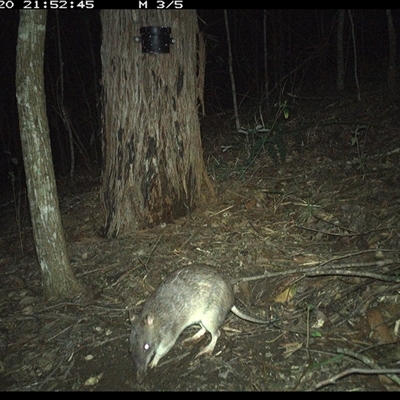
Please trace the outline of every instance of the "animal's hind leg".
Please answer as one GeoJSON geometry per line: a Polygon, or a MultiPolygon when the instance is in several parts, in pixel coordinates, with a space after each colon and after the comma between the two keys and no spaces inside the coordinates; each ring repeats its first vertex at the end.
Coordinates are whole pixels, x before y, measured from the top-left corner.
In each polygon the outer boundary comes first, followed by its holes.
{"type": "Polygon", "coordinates": [[[197,342],[203,337],[207,330],[202,326],[201,325],[201,329],[193,336],[184,340],[183,343],[184,344],[191,342],[195,343],[197,342]]]}
{"type": "Polygon", "coordinates": [[[215,347],[217,341],[220,335],[220,330],[215,331],[217,332],[210,332],[212,337],[211,340],[211,342],[199,352],[196,356],[196,358],[204,354],[212,354],[213,351],[215,347]]]}

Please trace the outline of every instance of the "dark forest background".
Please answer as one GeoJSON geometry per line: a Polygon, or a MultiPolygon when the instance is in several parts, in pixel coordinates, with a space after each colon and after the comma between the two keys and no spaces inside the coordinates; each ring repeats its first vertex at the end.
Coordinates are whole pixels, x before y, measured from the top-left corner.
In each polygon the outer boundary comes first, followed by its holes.
{"type": "MultiPolygon", "coordinates": [[[[303,96],[335,96],[336,70],[337,10],[267,10],[268,100],[266,104],[264,51],[263,44],[263,10],[229,10],[228,14],[233,54],[233,69],[235,76],[239,111],[257,109],[262,103],[267,109],[288,93],[303,96]]],[[[101,164],[101,65],[100,58],[101,36],[100,10],[66,10],[62,11],[49,11],[48,15],[45,58],[45,79],[48,114],[56,176],[68,174],[70,163],[68,136],[60,109],[60,62],[63,68],[65,85],[63,94],[66,111],[73,130],[77,171],[84,169],[95,171],[101,164]]],[[[0,14],[0,151],[2,155],[1,180],[3,185],[8,179],[11,158],[22,166],[15,89],[15,64],[19,10],[3,10],[0,14]]],[[[228,66],[228,48],[223,10],[198,10],[200,28],[206,41],[207,55],[205,86],[205,98],[206,116],[232,110],[232,94],[228,66]]],[[[386,10],[353,10],[352,14],[357,48],[357,65],[360,84],[381,85],[386,79],[388,63],[388,34],[386,10]]],[[[353,44],[349,19],[346,12],[344,37],[345,49],[345,92],[355,92],[353,44]]],[[[392,13],[397,35],[399,34],[400,12],[394,9],[392,13]]]]}

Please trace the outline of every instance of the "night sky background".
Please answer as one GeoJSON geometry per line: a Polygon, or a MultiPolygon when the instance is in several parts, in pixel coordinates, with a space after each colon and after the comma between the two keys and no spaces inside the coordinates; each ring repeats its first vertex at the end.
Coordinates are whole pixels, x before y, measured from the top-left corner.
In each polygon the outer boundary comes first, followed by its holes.
{"type": "MultiPolygon", "coordinates": [[[[337,10],[267,10],[268,69],[270,98],[272,102],[283,93],[288,92],[306,96],[324,96],[334,94],[336,71],[337,10]]],[[[100,125],[101,67],[100,61],[101,27],[99,10],[61,10],[58,14],[65,83],[64,102],[75,130],[88,154],[93,166],[101,166],[101,129],[100,125]]],[[[228,10],[233,53],[233,63],[238,99],[242,110],[258,104],[265,98],[264,86],[263,10],[228,10]]],[[[15,95],[15,65],[19,10],[0,10],[0,152],[21,159],[17,106],[15,95]]],[[[207,41],[207,56],[205,90],[206,115],[232,110],[232,97],[229,74],[227,42],[223,10],[198,10],[200,27],[207,41]]],[[[358,69],[360,84],[382,84],[386,79],[388,60],[388,30],[385,10],[352,10],[358,52],[358,69]]],[[[48,115],[56,175],[68,174],[69,165],[67,133],[59,114],[57,99],[60,93],[59,80],[60,72],[58,48],[56,11],[48,11],[45,58],[45,79],[48,115]]],[[[346,90],[355,93],[353,49],[349,19],[346,12],[344,39],[346,68],[345,84],[346,90]]],[[[392,14],[398,38],[400,23],[400,10],[393,10],[392,14]]],[[[77,169],[86,166],[82,158],[76,151],[77,169]]],[[[2,178],[5,179],[4,166],[0,165],[2,178]]]]}

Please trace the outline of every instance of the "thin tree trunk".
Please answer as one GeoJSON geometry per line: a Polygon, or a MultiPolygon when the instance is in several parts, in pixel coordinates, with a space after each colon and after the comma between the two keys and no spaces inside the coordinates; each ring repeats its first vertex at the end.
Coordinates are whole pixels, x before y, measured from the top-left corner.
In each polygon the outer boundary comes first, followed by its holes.
{"type": "Polygon", "coordinates": [[[224,13],[226,30],[228,46],[228,61],[229,71],[231,82],[232,94],[235,119],[236,126],[236,130],[239,131],[241,127],[240,123],[237,103],[237,99],[236,88],[233,70],[233,61],[231,45],[229,26],[228,20],[227,11],[228,10],[224,9],[224,13]]]}
{"type": "Polygon", "coordinates": [[[389,58],[388,73],[387,77],[388,81],[388,87],[389,99],[392,100],[395,98],[396,94],[396,34],[392,18],[391,10],[387,8],[386,12],[388,25],[389,45],[389,58]]]}
{"type": "Polygon", "coordinates": [[[74,149],[72,129],[68,115],[65,107],[64,100],[64,67],[62,51],[61,42],[60,26],[59,17],[59,13],[56,9],[56,21],[57,43],[57,47],[59,64],[60,72],[59,83],[60,93],[57,97],[57,101],[59,110],[66,129],[68,133],[69,146],[70,152],[70,177],[72,181],[74,177],[75,163],[75,154],[74,149]]]}
{"type": "Polygon", "coordinates": [[[32,221],[33,233],[38,260],[41,268],[43,289],[46,297],[70,297],[81,291],[81,286],[74,277],[68,258],[64,233],[62,226],[60,213],[51,152],[44,86],[43,65],[47,10],[22,10],[20,14],[20,21],[18,35],[16,71],[16,91],[18,106],[20,132],[28,195],[32,221]]]}
{"type": "Polygon", "coordinates": [[[353,44],[354,64],[354,74],[357,91],[357,97],[358,101],[361,101],[361,97],[360,90],[358,75],[358,68],[357,51],[357,47],[356,42],[354,25],[352,15],[350,10],[348,10],[349,18],[351,26],[352,38],[353,44]]]}
{"type": "Polygon", "coordinates": [[[266,102],[266,110],[269,110],[269,84],[268,67],[268,63],[267,42],[267,10],[263,9],[263,37],[264,69],[264,86],[266,102]]]}
{"type": "Polygon", "coordinates": [[[344,58],[343,39],[344,21],[345,13],[345,9],[340,9],[338,15],[338,22],[337,45],[337,81],[336,85],[338,91],[343,91],[344,87],[344,58]]]}

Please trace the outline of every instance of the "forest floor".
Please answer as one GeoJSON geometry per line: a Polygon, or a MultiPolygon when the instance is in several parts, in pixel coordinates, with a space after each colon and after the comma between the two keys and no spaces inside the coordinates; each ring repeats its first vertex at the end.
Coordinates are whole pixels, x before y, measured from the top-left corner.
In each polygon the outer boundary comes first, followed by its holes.
{"type": "Polygon", "coordinates": [[[227,114],[207,116],[201,120],[205,162],[216,193],[216,202],[170,224],[134,233],[129,237],[107,240],[100,234],[104,219],[99,199],[99,177],[77,176],[73,185],[58,181],[60,204],[71,263],[76,276],[91,295],[66,301],[44,301],[41,296],[41,273],[35,254],[26,196],[4,191],[0,197],[0,390],[14,391],[109,390],[230,390],[254,391],[309,390],[331,391],[400,390],[400,102],[388,102],[378,90],[364,90],[361,102],[354,98],[290,98],[287,119],[276,108],[276,122],[271,132],[258,128],[251,113],[245,134],[235,133],[233,119],[227,114]],[[250,315],[275,321],[268,325],[253,324],[229,314],[212,356],[194,357],[210,339],[208,335],[198,344],[183,347],[182,339],[193,333],[191,328],[186,329],[173,348],[147,375],[142,385],[137,383],[129,351],[129,331],[128,307],[137,312],[146,298],[171,270],[194,263],[206,263],[216,267],[235,281],[236,305],[250,315]]]}

